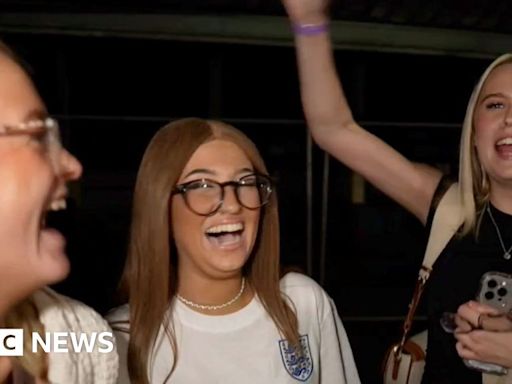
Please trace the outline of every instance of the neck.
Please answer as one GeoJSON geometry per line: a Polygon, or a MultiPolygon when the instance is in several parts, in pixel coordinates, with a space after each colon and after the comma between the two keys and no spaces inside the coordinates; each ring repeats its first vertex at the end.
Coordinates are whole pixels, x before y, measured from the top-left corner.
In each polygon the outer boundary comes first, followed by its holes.
{"type": "Polygon", "coordinates": [[[204,308],[199,308],[193,305],[187,305],[197,311],[211,315],[232,313],[240,309],[248,303],[251,297],[249,283],[245,281],[245,286],[242,292],[242,276],[238,275],[231,278],[223,279],[212,279],[199,276],[180,278],[177,294],[187,301],[200,305],[207,306],[224,306],[215,310],[204,308]],[[230,303],[227,305],[223,304],[230,303]]]}
{"type": "Polygon", "coordinates": [[[2,292],[2,295],[0,295],[0,327],[4,326],[5,315],[11,310],[14,305],[23,298],[16,292],[11,292],[8,286],[9,284],[0,284],[0,292],[2,292]]]}
{"type": "Polygon", "coordinates": [[[19,284],[15,281],[8,281],[2,280],[0,283],[0,292],[3,292],[0,296],[0,326],[1,326],[6,314],[17,304],[29,297],[36,289],[31,287],[24,287],[24,289],[19,289],[19,284]]]}
{"type": "Polygon", "coordinates": [[[496,182],[491,184],[490,200],[494,207],[501,211],[510,215],[512,215],[512,186],[507,184],[507,186],[496,182]]]}

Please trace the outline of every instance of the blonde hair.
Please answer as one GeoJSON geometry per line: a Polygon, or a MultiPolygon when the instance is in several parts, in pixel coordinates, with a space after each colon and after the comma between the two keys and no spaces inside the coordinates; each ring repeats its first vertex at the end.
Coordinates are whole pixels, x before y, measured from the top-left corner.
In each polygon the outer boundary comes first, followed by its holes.
{"type": "Polygon", "coordinates": [[[32,335],[34,331],[40,335],[44,335],[45,330],[43,325],[39,319],[39,312],[32,298],[28,298],[19,303],[9,311],[5,317],[4,323],[7,328],[21,328],[24,332],[24,351],[23,356],[16,357],[16,361],[24,370],[35,378],[47,380],[48,372],[48,364],[45,353],[40,348],[35,352],[32,351],[32,335]]]}
{"type": "MultiPolygon", "coordinates": [[[[172,237],[169,202],[172,190],[191,156],[202,144],[217,139],[228,140],[242,149],[250,160],[256,172],[267,173],[264,163],[256,147],[243,133],[231,126],[220,122],[190,118],[176,121],[165,126],[156,133],[146,150],[138,174],[135,188],[128,256],[122,279],[121,290],[129,298],[130,316],[130,339],[128,351],[128,368],[131,381],[138,384],[147,384],[148,361],[161,324],[170,341],[173,352],[173,364],[168,376],[168,380],[177,364],[178,352],[169,306],[176,291],[176,251],[172,237]]],[[[282,296],[279,287],[279,226],[276,194],[272,194],[270,201],[262,210],[258,237],[250,258],[244,268],[244,273],[264,307],[283,336],[297,346],[299,340],[297,320],[295,313],[282,296]]]]}
{"type": "Polygon", "coordinates": [[[490,192],[490,185],[488,176],[479,159],[474,143],[474,115],[476,106],[479,100],[482,88],[492,71],[501,65],[508,63],[512,63],[512,54],[504,54],[493,61],[482,75],[474,89],[468,104],[462,130],[460,145],[459,174],[459,187],[462,206],[463,224],[461,234],[466,234],[478,227],[477,225],[478,217],[489,200],[490,192]]]}
{"type": "Polygon", "coordinates": [[[5,44],[1,39],[0,42],[0,52],[12,58],[16,56],[10,47],[5,44]]]}
{"type": "MultiPolygon", "coordinates": [[[[24,340],[24,356],[16,357],[16,361],[26,372],[39,379],[47,380],[48,370],[48,365],[45,353],[39,350],[35,353],[32,352],[31,344],[32,342],[32,332],[37,332],[44,335],[44,327],[39,318],[39,313],[33,299],[30,297],[15,305],[5,316],[4,323],[7,328],[23,328],[25,337],[24,340]]],[[[0,40],[0,54],[4,54],[24,70],[22,63],[13,50],[0,40]]]]}
{"type": "Polygon", "coordinates": [[[0,54],[4,55],[10,59],[28,74],[32,71],[30,69],[29,67],[16,53],[5,43],[1,40],[0,41],[0,54]]]}

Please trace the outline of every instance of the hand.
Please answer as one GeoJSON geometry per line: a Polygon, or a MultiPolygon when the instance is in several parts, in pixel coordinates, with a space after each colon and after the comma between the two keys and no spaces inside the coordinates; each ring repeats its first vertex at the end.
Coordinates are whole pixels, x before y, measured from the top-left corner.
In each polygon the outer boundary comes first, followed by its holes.
{"type": "Polygon", "coordinates": [[[328,0],[281,0],[286,10],[291,21],[296,24],[319,24],[327,22],[328,18],[327,14],[327,10],[329,2],[328,0]]]}
{"type": "Polygon", "coordinates": [[[500,312],[495,308],[473,301],[469,301],[459,307],[455,318],[455,322],[457,326],[455,330],[456,333],[460,333],[469,332],[476,328],[484,328],[484,320],[487,321],[491,317],[495,317],[500,315],[500,312]]]}
{"type": "Polygon", "coordinates": [[[468,333],[456,333],[455,336],[457,340],[456,347],[459,356],[464,359],[475,360],[497,364],[508,368],[512,368],[512,332],[496,332],[480,330],[475,330],[468,333]]]}
{"type": "Polygon", "coordinates": [[[507,314],[503,314],[494,308],[474,301],[469,301],[459,307],[455,319],[457,327],[455,331],[455,337],[457,340],[456,348],[459,355],[462,359],[476,360],[498,364],[509,368],[512,367],[512,322],[507,314]]]}

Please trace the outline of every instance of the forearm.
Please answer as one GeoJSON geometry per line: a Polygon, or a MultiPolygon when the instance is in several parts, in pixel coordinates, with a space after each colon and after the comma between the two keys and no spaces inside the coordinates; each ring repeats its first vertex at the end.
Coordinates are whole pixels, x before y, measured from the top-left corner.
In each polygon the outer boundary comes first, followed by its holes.
{"type": "MultiPolygon", "coordinates": [[[[306,35],[296,34],[295,38],[302,100],[305,115],[313,135],[320,145],[329,139],[333,130],[348,128],[352,126],[354,122],[352,114],[346,99],[336,71],[329,32],[312,35],[306,35]]],[[[316,17],[316,24],[327,23],[327,17],[316,17]]]]}

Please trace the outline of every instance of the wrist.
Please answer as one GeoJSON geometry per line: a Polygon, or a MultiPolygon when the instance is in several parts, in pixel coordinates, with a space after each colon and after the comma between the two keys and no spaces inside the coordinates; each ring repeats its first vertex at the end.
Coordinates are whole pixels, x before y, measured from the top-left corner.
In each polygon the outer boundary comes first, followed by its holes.
{"type": "Polygon", "coordinates": [[[292,30],[295,36],[312,36],[325,34],[329,32],[329,25],[328,21],[321,21],[323,22],[309,23],[292,23],[292,30]]]}
{"type": "Polygon", "coordinates": [[[315,12],[305,12],[301,14],[295,14],[291,16],[289,20],[294,25],[299,24],[326,24],[330,22],[330,18],[327,12],[321,11],[315,12]]]}

